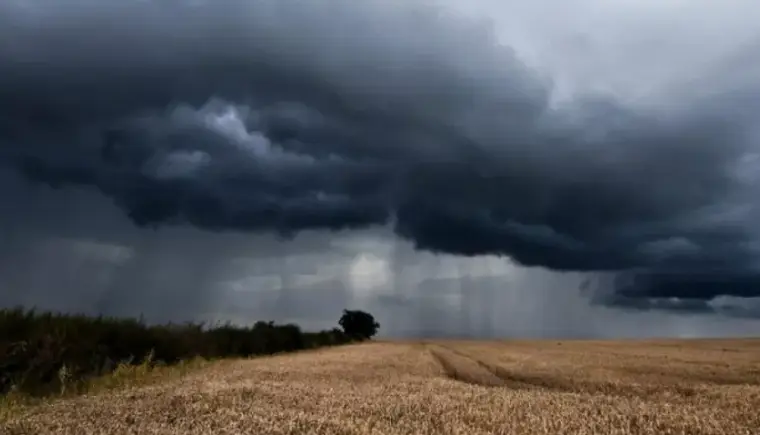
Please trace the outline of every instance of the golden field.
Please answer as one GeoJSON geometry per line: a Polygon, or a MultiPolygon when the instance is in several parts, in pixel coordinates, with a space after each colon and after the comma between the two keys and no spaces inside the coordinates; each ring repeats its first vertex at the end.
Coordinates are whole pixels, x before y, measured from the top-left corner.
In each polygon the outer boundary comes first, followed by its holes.
{"type": "Polygon", "coordinates": [[[375,342],[261,358],[223,361],[158,382],[104,391],[95,395],[63,398],[6,413],[0,425],[0,433],[7,434],[361,434],[721,434],[733,435],[760,434],[760,340],[580,341],[523,341],[479,342],[475,341],[375,342]]]}

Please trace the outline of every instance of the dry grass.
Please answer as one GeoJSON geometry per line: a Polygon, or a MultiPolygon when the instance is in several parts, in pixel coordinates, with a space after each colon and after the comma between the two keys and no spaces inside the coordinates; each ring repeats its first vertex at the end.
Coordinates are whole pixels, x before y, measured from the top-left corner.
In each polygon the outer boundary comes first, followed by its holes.
{"type": "Polygon", "coordinates": [[[704,341],[610,342],[478,342],[370,343],[297,354],[246,360],[225,361],[157,384],[125,389],[107,389],[98,394],[58,400],[49,404],[18,408],[0,424],[0,433],[19,434],[127,434],[292,434],[313,433],[336,434],[685,434],[760,434],[760,340],[704,341]]]}
{"type": "Polygon", "coordinates": [[[34,406],[43,406],[57,400],[66,399],[82,395],[95,395],[114,390],[121,390],[162,383],[172,379],[181,379],[191,373],[215,363],[201,358],[189,360],[184,360],[172,365],[152,364],[151,358],[147,358],[140,364],[136,365],[123,363],[119,365],[109,374],[84,380],[66,380],[65,365],[59,372],[62,383],[58,396],[47,396],[39,397],[15,390],[7,394],[0,396],[0,422],[11,419],[16,415],[34,406]]]}

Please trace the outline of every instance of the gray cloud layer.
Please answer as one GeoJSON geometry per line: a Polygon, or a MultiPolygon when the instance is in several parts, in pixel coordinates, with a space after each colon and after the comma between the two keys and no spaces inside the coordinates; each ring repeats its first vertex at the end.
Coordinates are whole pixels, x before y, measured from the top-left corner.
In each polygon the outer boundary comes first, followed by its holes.
{"type": "Polygon", "coordinates": [[[683,100],[664,100],[648,108],[630,107],[607,97],[585,95],[559,106],[551,105],[552,82],[525,65],[489,31],[429,5],[389,2],[173,1],[35,1],[0,4],[0,163],[50,185],[80,185],[98,188],[140,226],[188,224],[204,229],[292,234],[304,230],[336,230],[388,224],[419,249],[465,255],[506,254],[522,264],[577,271],[626,271],[636,279],[617,280],[615,301],[648,298],[710,299],[718,295],[760,297],[756,188],[757,130],[754,117],[760,100],[751,86],[683,100]]]}

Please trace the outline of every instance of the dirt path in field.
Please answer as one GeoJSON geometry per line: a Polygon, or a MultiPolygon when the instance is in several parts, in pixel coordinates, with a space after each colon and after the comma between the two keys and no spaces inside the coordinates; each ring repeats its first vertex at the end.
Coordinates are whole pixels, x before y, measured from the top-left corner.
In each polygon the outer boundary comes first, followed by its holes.
{"type": "MultiPolygon", "coordinates": [[[[760,403],[760,387],[753,385],[697,385],[692,396],[614,394],[610,391],[587,389],[596,382],[592,377],[583,381],[586,389],[573,390],[575,384],[565,379],[562,390],[536,382],[542,375],[529,366],[511,365],[514,361],[525,361],[521,353],[503,345],[472,345],[452,343],[370,343],[274,357],[223,362],[178,380],[151,386],[57,401],[50,405],[33,408],[0,425],[0,434],[317,434],[593,434],[760,434],[757,410],[760,403]],[[506,374],[522,373],[523,378],[516,380],[506,374]]],[[[552,367],[552,358],[531,358],[541,367],[552,367]]],[[[630,388],[633,382],[622,377],[617,386],[630,388]]],[[[561,379],[555,372],[548,379],[561,379]]],[[[557,367],[567,370],[560,359],[557,367]]]]}

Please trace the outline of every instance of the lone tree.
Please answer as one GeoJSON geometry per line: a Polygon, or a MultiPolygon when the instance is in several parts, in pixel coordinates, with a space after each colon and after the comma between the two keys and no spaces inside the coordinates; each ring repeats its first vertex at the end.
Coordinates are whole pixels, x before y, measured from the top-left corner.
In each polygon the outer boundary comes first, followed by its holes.
{"type": "Polygon", "coordinates": [[[339,322],[345,334],[351,337],[363,340],[369,339],[376,334],[380,326],[375,320],[373,316],[366,312],[358,310],[344,310],[339,322]]]}

